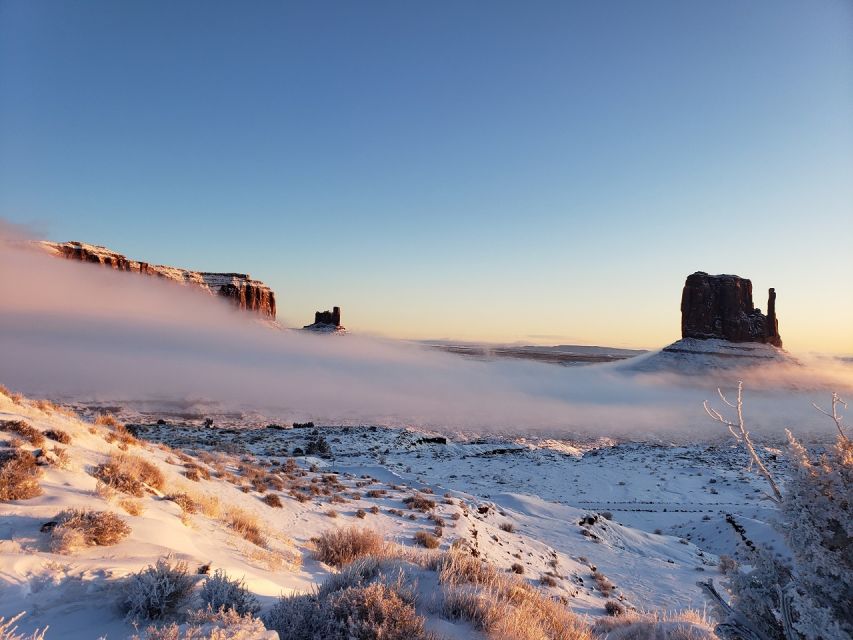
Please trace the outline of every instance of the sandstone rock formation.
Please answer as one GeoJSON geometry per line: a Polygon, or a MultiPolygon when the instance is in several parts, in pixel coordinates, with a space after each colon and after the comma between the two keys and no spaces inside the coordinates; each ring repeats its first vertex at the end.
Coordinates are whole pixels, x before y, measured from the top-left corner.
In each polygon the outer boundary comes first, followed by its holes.
{"type": "Polygon", "coordinates": [[[341,324],[341,318],[340,307],[335,306],[332,311],[316,311],[314,323],[303,327],[303,329],[321,332],[329,332],[342,333],[346,331],[341,324]]]}
{"type": "Polygon", "coordinates": [[[751,281],[734,275],[712,275],[702,272],[697,272],[688,276],[683,289],[681,305],[682,319],[682,338],[703,339],[720,339],[735,343],[754,342],[769,344],[778,347],[782,346],[775,311],[775,289],[769,289],[768,312],[767,316],[753,306],[751,281]]]}
{"type": "Polygon", "coordinates": [[[239,308],[256,313],[265,318],[276,319],[276,306],[274,292],[264,283],[252,279],[246,274],[200,272],[162,265],[155,265],[130,259],[104,247],[71,241],[63,243],[43,242],[39,243],[42,248],[56,256],[74,260],[98,264],[118,270],[138,273],[165,278],[180,283],[199,287],[214,295],[223,296],[239,308]]]}

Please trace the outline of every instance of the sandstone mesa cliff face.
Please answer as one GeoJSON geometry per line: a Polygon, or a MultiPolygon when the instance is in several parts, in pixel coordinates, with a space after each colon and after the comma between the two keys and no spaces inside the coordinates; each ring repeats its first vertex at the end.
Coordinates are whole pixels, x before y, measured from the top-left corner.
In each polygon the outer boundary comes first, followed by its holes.
{"type": "Polygon", "coordinates": [[[682,318],[682,338],[701,339],[720,339],[735,343],[754,342],[769,344],[778,347],[782,346],[775,311],[775,289],[769,289],[768,310],[767,316],[753,306],[751,280],[732,275],[712,275],[702,272],[697,272],[688,276],[683,289],[681,306],[682,318]]]}
{"type": "Polygon", "coordinates": [[[222,296],[239,308],[256,313],[265,318],[275,319],[276,311],[274,292],[264,283],[252,279],[246,274],[200,272],[162,265],[155,265],[130,259],[118,253],[101,246],[91,245],[75,241],[62,243],[42,241],[38,243],[45,250],[58,257],[102,265],[121,271],[125,271],[160,277],[180,283],[195,286],[205,290],[214,295],[222,296]]]}

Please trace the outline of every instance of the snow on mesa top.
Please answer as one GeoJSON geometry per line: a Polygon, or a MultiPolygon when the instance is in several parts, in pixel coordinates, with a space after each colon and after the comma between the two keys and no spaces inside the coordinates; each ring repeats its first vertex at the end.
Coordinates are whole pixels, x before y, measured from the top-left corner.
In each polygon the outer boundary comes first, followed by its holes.
{"type": "Polygon", "coordinates": [[[121,271],[126,271],[161,277],[183,284],[191,284],[207,291],[211,294],[223,296],[240,308],[274,320],[276,315],[275,297],[273,291],[261,281],[251,279],[249,275],[238,273],[218,273],[194,271],[165,265],[155,265],[131,259],[105,247],[73,241],[61,243],[42,241],[37,244],[53,255],[69,259],[98,264],[121,271]]]}

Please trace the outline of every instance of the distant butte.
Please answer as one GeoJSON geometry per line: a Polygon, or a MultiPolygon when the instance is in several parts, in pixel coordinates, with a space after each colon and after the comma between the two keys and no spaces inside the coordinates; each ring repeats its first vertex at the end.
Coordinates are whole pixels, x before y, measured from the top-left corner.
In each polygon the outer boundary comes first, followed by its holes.
{"type": "Polygon", "coordinates": [[[316,311],[315,316],[314,323],[303,327],[303,329],[323,333],[345,333],[346,329],[341,324],[341,312],[340,307],[335,306],[331,311],[316,311]]]}
{"type": "Polygon", "coordinates": [[[102,246],[88,244],[74,241],[61,243],[43,241],[38,243],[41,248],[58,257],[101,265],[117,270],[159,277],[179,283],[198,287],[214,295],[222,296],[239,308],[272,320],[276,318],[276,306],[274,292],[262,282],[251,279],[248,274],[200,272],[163,265],[155,265],[130,259],[123,255],[102,246]]]}

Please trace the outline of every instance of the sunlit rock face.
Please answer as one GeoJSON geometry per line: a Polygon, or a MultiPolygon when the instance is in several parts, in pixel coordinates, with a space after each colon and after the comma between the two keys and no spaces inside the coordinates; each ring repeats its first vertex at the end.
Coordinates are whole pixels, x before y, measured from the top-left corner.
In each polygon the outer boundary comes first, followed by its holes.
{"type": "Polygon", "coordinates": [[[753,306],[751,280],[732,275],[710,275],[704,272],[696,272],[687,277],[682,294],[681,311],[682,338],[702,339],[719,339],[737,343],[752,342],[768,344],[778,347],[782,346],[775,310],[775,289],[769,289],[768,310],[767,316],[753,306]]]}
{"type": "Polygon", "coordinates": [[[265,318],[276,319],[276,306],[274,292],[262,282],[251,279],[248,274],[199,272],[163,265],[155,265],[135,260],[101,246],[91,245],[75,241],[62,243],[46,242],[38,243],[41,247],[55,256],[73,260],[98,264],[118,270],[160,277],[180,283],[199,287],[214,295],[222,296],[241,309],[255,313],[265,318]]]}

